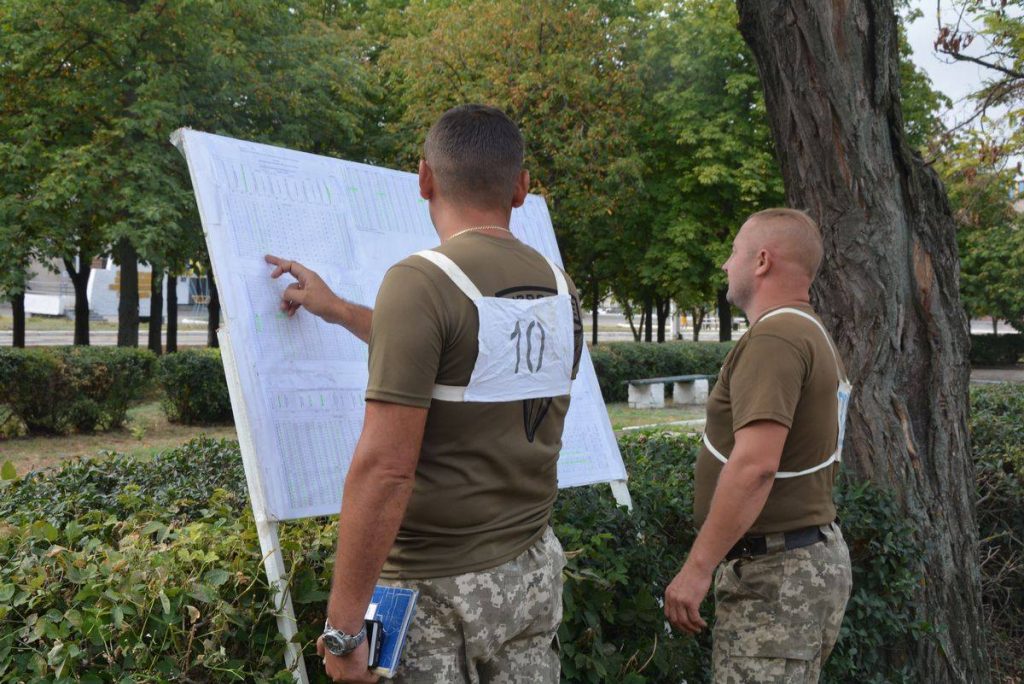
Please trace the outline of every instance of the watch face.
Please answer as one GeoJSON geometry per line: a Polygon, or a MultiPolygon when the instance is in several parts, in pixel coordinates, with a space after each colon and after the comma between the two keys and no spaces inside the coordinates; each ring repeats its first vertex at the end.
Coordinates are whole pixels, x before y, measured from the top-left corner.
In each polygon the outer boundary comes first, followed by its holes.
{"type": "Polygon", "coordinates": [[[333,632],[328,632],[323,635],[325,648],[334,655],[345,655],[347,652],[345,645],[337,634],[333,632]]]}

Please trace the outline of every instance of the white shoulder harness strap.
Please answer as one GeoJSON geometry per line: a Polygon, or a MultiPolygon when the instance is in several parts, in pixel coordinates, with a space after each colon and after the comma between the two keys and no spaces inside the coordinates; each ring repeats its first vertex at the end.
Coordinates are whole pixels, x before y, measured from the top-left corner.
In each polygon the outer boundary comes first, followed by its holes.
{"type": "MultiPolygon", "coordinates": [[[[432,250],[424,250],[416,253],[416,255],[426,259],[434,264],[439,268],[473,301],[484,298],[480,291],[459,266],[455,262],[445,255],[432,250]]],[[[568,286],[563,273],[551,260],[544,257],[554,274],[558,295],[568,295],[568,286]]]]}
{"type": "MultiPolygon", "coordinates": [[[[788,313],[795,314],[812,322],[823,334],[834,358],[840,385],[849,385],[848,381],[840,366],[838,354],[826,330],[819,321],[807,313],[798,309],[786,307],[768,313],[761,317],[759,321],[778,315],[788,313]]],[[[841,460],[842,442],[841,444],[842,428],[836,449],[824,462],[810,468],[800,471],[778,471],[775,476],[778,480],[798,477],[819,471],[841,460]]],[[[703,443],[712,455],[723,464],[729,460],[713,446],[705,430],[703,437],[703,443]]],[[[840,421],[844,417],[840,410],[840,421]]]]}

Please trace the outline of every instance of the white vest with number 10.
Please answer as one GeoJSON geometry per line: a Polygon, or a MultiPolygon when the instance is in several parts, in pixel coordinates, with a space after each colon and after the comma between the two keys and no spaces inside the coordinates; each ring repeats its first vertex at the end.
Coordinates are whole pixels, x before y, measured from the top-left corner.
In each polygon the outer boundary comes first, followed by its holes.
{"type": "Polygon", "coordinates": [[[557,283],[557,295],[533,299],[515,299],[496,297],[485,297],[468,277],[449,257],[431,250],[416,253],[440,268],[474,304],[479,314],[478,355],[468,386],[435,385],[432,395],[434,399],[456,402],[501,402],[568,395],[571,391],[574,356],[574,339],[572,306],[566,280],[560,269],[547,259],[557,283]]]}

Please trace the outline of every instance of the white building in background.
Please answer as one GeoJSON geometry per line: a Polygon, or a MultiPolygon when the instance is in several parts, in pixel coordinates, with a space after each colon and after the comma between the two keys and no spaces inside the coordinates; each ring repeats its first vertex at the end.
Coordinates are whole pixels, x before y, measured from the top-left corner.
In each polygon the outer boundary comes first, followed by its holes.
{"type": "MultiPolygon", "coordinates": [[[[60,260],[52,260],[46,263],[35,261],[29,266],[33,276],[29,282],[25,297],[26,314],[73,317],[75,302],[74,288],[70,277],[60,260]],[[47,263],[56,269],[56,273],[47,267],[47,263]]],[[[87,294],[91,317],[117,320],[120,285],[120,270],[110,258],[94,260],[87,287],[87,294]]],[[[188,307],[204,308],[208,301],[206,279],[180,275],[176,280],[176,288],[180,312],[188,307]]],[[[150,277],[151,269],[148,265],[139,264],[139,316],[148,318],[150,311],[151,281],[150,277]]],[[[165,278],[163,285],[165,303],[168,282],[165,278]]]]}

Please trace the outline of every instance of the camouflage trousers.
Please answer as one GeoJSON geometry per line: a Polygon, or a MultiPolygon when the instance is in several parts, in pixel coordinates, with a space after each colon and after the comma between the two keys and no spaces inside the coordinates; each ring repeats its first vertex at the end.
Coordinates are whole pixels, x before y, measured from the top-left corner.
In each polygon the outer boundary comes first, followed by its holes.
{"type": "Polygon", "coordinates": [[[559,646],[556,633],[562,618],[562,573],[565,563],[562,547],[549,527],[539,540],[515,559],[491,569],[448,577],[419,580],[380,580],[385,584],[416,589],[420,592],[415,615],[409,631],[400,667],[393,681],[403,684],[458,684],[532,682],[556,684],[560,675],[559,646]]]}
{"type": "Polygon", "coordinates": [[[822,668],[836,642],[852,584],[849,552],[838,525],[833,523],[820,528],[827,540],[803,548],[784,550],[781,535],[768,535],[769,551],[766,555],[723,562],[715,573],[716,618],[713,633],[713,670],[715,684],[774,683],[817,683],[822,668]]]}

